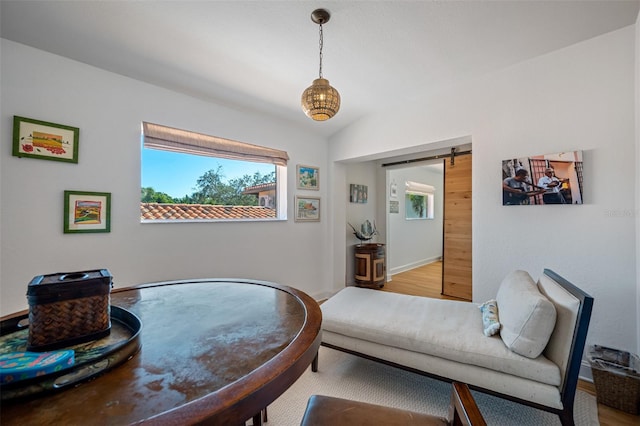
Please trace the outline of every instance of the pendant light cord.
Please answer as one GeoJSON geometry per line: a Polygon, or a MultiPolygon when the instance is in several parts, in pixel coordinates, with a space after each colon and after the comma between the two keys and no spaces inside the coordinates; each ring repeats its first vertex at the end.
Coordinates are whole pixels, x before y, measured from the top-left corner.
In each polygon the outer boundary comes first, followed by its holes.
{"type": "Polygon", "coordinates": [[[322,78],[322,69],[323,49],[323,30],[322,23],[320,23],[319,26],[319,77],[322,78]]]}

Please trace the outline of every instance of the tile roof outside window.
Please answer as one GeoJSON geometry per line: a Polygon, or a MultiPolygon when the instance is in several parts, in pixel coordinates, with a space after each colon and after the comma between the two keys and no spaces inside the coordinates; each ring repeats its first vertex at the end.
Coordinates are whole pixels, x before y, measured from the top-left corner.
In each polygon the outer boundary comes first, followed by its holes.
{"type": "Polygon", "coordinates": [[[244,189],[243,194],[257,194],[261,192],[268,191],[272,191],[276,189],[276,183],[274,182],[272,183],[265,183],[253,186],[247,187],[244,189]]]}
{"type": "Polygon", "coordinates": [[[276,219],[276,213],[274,209],[257,206],[230,206],[198,204],[172,204],[150,203],[141,203],[141,220],[202,220],[257,219],[276,219]]]}

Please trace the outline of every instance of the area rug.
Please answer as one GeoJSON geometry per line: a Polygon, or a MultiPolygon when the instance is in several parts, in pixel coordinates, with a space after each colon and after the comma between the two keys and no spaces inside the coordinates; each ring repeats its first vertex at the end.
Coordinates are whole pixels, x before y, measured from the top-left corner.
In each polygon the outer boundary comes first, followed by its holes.
{"type": "MultiPolygon", "coordinates": [[[[290,426],[299,425],[304,413],[308,398],[313,394],[320,394],[351,399],[400,408],[446,417],[450,395],[450,384],[418,375],[321,346],[319,357],[319,372],[313,373],[309,369],[280,397],[268,407],[268,426],[290,426]]],[[[475,391],[471,391],[488,425],[503,426],[528,426],[561,425],[556,415],[475,391]]],[[[596,398],[578,390],[575,402],[574,419],[577,426],[599,426],[596,398]]]]}

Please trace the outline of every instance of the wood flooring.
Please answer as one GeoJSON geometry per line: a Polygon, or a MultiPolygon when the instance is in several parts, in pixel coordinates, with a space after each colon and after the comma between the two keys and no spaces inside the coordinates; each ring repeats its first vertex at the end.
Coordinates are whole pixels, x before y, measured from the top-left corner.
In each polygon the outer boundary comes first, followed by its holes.
{"type": "MultiPolygon", "coordinates": [[[[442,262],[435,262],[430,264],[397,274],[393,275],[390,281],[386,283],[382,289],[384,291],[428,297],[442,299],[454,299],[454,298],[441,295],[442,277],[442,262]]],[[[640,423],[640,416],[629,414],[624,412],[599,403],[598,406],[598,417],[601,426],[638,426],[640,423]]],[[[596,392],[594,384],[580,379],[577,388],[595,396],[596,392]]]]}
{"type": "Polygon", "coordinates": [[[420,296],[441,299],[454,299],[441,294],[442,282],[442,262],[438,261],[404,272],[393,275],[390,281],[387,282],[381,290],[390,292],[420,296]]]}

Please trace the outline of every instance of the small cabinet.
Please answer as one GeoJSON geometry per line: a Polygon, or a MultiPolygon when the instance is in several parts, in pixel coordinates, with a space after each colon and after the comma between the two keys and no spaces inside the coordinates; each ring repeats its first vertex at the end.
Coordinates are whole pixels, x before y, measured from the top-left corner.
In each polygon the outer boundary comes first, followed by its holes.
{"type": "Polygon", "coordinates": [[[355,282],[358,287],[379,288],[383,287],[386,281],[386,256],[384,244],[361,244],[355,246],[355,282]]]}

